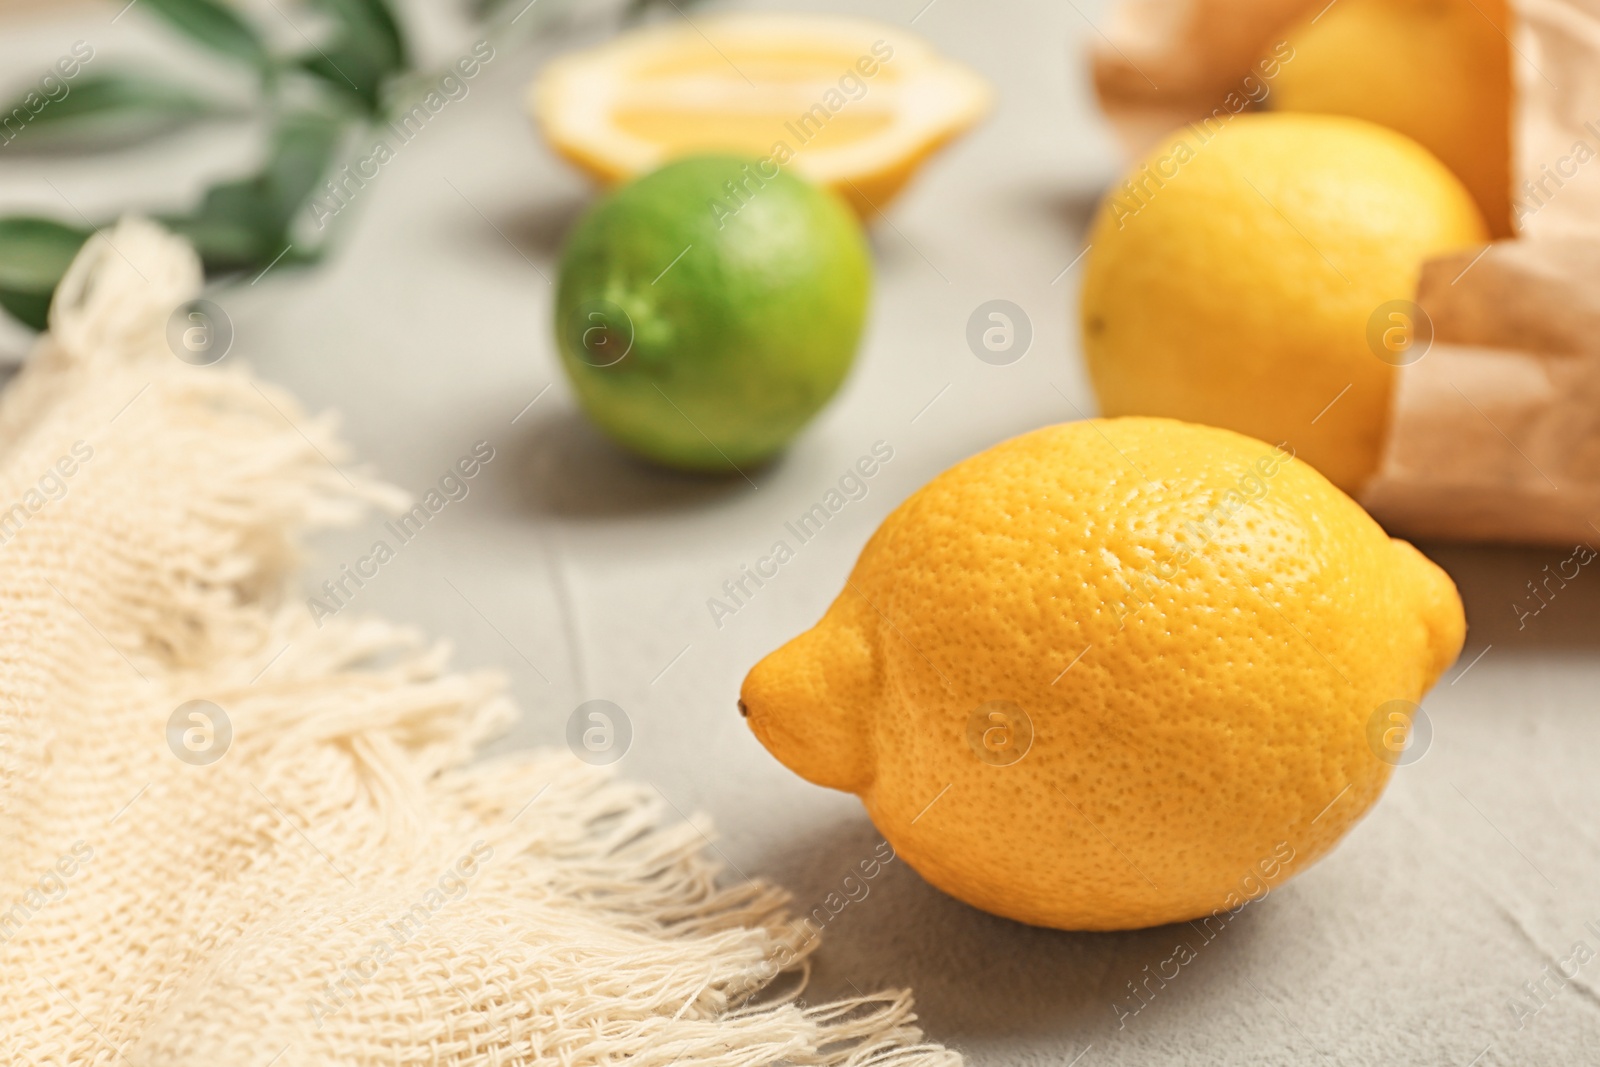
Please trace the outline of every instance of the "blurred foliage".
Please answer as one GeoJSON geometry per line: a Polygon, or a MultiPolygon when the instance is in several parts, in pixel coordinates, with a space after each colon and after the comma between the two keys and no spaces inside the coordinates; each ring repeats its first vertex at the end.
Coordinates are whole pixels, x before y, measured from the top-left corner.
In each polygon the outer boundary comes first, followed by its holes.
{"type": "MultiPolygon", "coordinates": [[[[470,0],[471,10],[481,19],[491,19],[510,14],[513,22],[537,5],[546,11],[574,6],[574,0],[470,0]]],[[[701,0],[627,0],[621,15],[624,23],[636,21],[656,8],[669,12],[676,8],[680,13],[701,0]]]]}
{"type": "MultiPolygon", "coordinates": [[[[190,211],[157,216],[166,226],[192,240],[210,274],[260,271],[275,263],[310,263],[321,257],[323,244],[295,240],[297,226],[320,185],[361,131],[385,121],[401,80],[416,73],[411,46],[389,0],[304,0],[327,27],[320,41],[301,51],[282,51],[225,0],[142,0],[134,10],[158,19],[198,48],[253,74],[259,97],[249,105],[229,105],[208,93],[147,71],[88,72],[66,80],[67,93],[31,108],[24,103],[37,89],[0,108],[0,119],[21,110],[28,116],[19,133],[34,147],[114,148],[206,118],[266,116],[269,134],[264,163],[256,174],[211,184],[190,211]]],[[[0,217],[0,308],[34,329],[44,329],[51,295],[74,255],[94,230],[31,216],[0,217]]],[[[469,0],[490,34],[520,19],[538,0],[469,0]]],[[[656,7],[680,9],[691,0],[627,0],[624,18],[632,21],[656,7]]],[[[541,0],[544,11],[564,8],[567,0],[541,0]]]]}
{"type": "Polygon", "coordinates": [[[42,329],[54,288],[82,244],[89,237],[89,231],[38,218],[15,217],[0,219],[0,306],[22,322],[42,329]]]}

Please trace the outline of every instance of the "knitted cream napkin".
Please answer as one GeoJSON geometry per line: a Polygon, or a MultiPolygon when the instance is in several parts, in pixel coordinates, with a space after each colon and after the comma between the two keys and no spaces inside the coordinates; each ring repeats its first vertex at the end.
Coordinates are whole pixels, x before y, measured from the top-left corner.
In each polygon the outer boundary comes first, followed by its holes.
{"type": "Polygon", "coordinates": [[[810,1008],[795,1000],[811,941],[785,919],[778,889],[720,877],[699,826],[674,820],[654,791],[589,768],[562,750],[471,765],[472,751],[512,715],[494,678],[448,673],[443,652],[386,623],[333,618],[317,629],[288,589],[301,535],[398,494],[333,466],[345,455],[327,420],[309,419],[287,393],[254,380],[236,361],[193,367],[174,358],[165,339],[169,315],[199,290],[200,270],[190,247],[149,223],[131,219],[85,246],[58,291],[49,334],[0,402],[0,1051],[6,1064],[98,1064],[128,1067],[289,1067],[308,1064],[895,1064],[919,1067],[960,1063],[954,1052],[921,1042],[903,992],[810,1008]]]}

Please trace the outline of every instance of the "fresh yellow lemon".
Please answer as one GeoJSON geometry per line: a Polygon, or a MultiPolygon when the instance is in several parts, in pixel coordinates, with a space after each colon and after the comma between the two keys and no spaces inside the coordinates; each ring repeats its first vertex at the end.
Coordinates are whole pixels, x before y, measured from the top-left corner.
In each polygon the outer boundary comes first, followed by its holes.
{"type": "Polygon", "coordinates": [[[1266,106],[1282,110],[1338,114],[1366,119],[1402,132],[1429,149],[1459,176],[1478,202],[1494,236],[1510,236],[1511,100],[1510,21],[1505,0],[1342,0],[1291,31],[1287,38],[1294,58],[1283,64],[1266,106]]]}
{"type": "MultiPolygon", "coordinates": [[[[1485,241],[1481,213],[1458,179],[1413,140],[1362,120],[1320,115],[1246,115],[1217,128],[1188,127],[1175,133],[1108,194],[1092,227],[1080,308],[1084,352],[1103,415],[1159,415],[1225,427],[1275,443],[1284,442],[1344,490],[1354,493],[1377,468],[1387,427],[1395,357],[1368,337],[1375,321],[1387,327],[1397,302],[1413,298],[1421,264],[1429,255],[1485,241]]],[[[1422,329],[1419,318],[1402,310],[1401,330],[1422,329]]]]}
{"type": "Polygon", "coordinates": [[[644,173],[682,155],[728,152],[792,169],[800,176],[833,189],[865,215],[887,204],[931,154],[976,123],[989,109],[993,93],[987,84],[965,67],[943,58],[904,28],[844,17],[765,13],[704,15],[630,33],[600,47],[567,55],[549,65],[530,91],[529,107],[556,151],[607,185],[644,173]]]}
{"type": "Polygon", "coordinates": [[[1417,702],[1459,653],[1465,631],[1462,607],[1450,578],[1407,543],[1389,538],[1357,504],[1288,452],[1232,432],[1162,419],[1128,418],[1055,425],[1009,440],[944,472],[895,509],[869,541],[842,591],[819,624],[759,662],[744,681],[740,703],[756,736],[786,766],[816,784],[857,793],[892,846],[934,885],[979,908],[1030,923],[1070,929],[1131,928],[1229,913],[1322,856],[1380,796],[1417,702]]]}

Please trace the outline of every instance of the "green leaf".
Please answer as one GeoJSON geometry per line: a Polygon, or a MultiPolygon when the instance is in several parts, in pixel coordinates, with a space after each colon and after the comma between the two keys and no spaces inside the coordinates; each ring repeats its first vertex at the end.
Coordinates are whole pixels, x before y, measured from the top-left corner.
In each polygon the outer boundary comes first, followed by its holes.
{"type": "Polygon", "coordinates": [[[264,71],[270,64],[270,56],[263,41],[256,31],[231,8],[214,0],[141,0],[144,9],[164,19],[169,25],[216,52],[245,61],[264,71]]]}
{"type": "Polygon", "coordinates": [[[48,323],[48,313],[52,294],[41,296],[0,289],[0,307],[24,325],[36,331],[46,330],[48,323]]]}
{"type": "Polygon", "coordinates": [[[282,116],[274,132],[271,154],[261,177],[265,190],[275,207],[281,226],[287,229],[326,175],[343,138],[345,126],[338,118],[325,112],[301,111],[282,116]]]}
{"type": "Polygon", "coordinates": [[[331,17],[337,28],[328,43],[301,57],[299,64],[338,92],[355,98],[370,115],[379,113],[386,81],[395,74],[410,69],[409,51],[398,22],[385,0],[313,0],[314,5],[331,17]]]}
{"type": "Polygon", "coordinates": [[[286,243],[276,207],[258,177],[219,183],[209,188],[196,208],[186,215],[166,216],[160,220],[174,231],[190,239],[197,249],[207,270],[213,272],[247,269],[259,262],[269,261],[286,243]]]}
{"type": "MultiPolygon", "coordinates": [[[[168,216],[161,221],[193,241],[209,272],[263,269],[291,245],[295,220],[326,173],[343,138],[344,126],[337,116],[321,111],[297,111],[282,116],[274,130],[268,159],[261,171],[251,177],[223,182],[210,187],[195,210],[185,215],[168,216]]],[[[308,248],[292,250],[288,259],[303,260],[313,255],[308,248]]]]}
{"type": "Polygon", "coordinates": [[[55,288],[76,254],[90,235],[90,230],[67,226],[49,219],[27,216],[0,218],[0,306],[26,325],[39,330],[45,329],[49,303],[55,288]]]}
{"type": "MultiPolygon", "coordinates": [[[[74,146],[100,148],[124,145],[189,121],[223,111],[219,105],[187,87],[151,75],[134,72],[110,72],[82,77],[69,84],[67,95],[46,102],[17,133],[13,143],[23,149],[74,146]]],[[[32,112],[29,101],[38,94],[29,92],[0,113],[32,112]]]]}
{"type": "Polygon", "coordinates": [[[399,22],[386,0],[320,0],[344,23],[350,36],[366,43],[388,70],[399,70],[410,66],[409,51],[399,22]]]}

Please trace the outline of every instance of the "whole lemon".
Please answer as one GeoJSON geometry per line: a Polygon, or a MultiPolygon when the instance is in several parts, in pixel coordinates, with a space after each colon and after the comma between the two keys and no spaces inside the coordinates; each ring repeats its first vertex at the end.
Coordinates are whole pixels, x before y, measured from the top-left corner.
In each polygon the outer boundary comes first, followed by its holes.
{"type": "MultiPolygon", "coordinates": [[[[1081,337],[1102,415],[1159,415],[1222,426],[1276,443],[1285,441],[1339,487],[1354,493],[1378,465],[1386,429],[1395,366],[1368,337],[1375,317],[1389,323],[1395,302],[1413,298],[1421,264],[1431,254],[1483,242],[1487,238],[1479,211],[1459,180],[1423,148],[1400,134],[1363,121],[1335,116],[1246,114],[1213,131],[1191,126],[1174,134],[1104,200],[1092,229],[1081,300],[1081,337]]],[[[1402,312],[1407,329],[1420,325],[1402,312]]]]}
{"type": "Polygon", "coordinates": [[[1293,59],[1283,65],[1265,104],[1279,110],[1330,113],[1366,119],[1407,134],[1434,153],[1463,180],[1482,210],[1493,236],[1511,235],[1510,181],[1512,88],[1508,14],[1505,0],[1342,0],[1288,33],[1293,59]]]}
{"type": "Polygon", "coordinates": [[[852,365],[863,327],[871,284],[871,257],[858,219],[838,196],[765,162],[713,155],[684,158],[609,193],[580,221],[564,252],[556,298],[555,333],[563,364],[585,412],[610,438],[650,460],[683,469],[725,472],[761,463],[779,452],[835,393],[852,365]]]}
{"type": "Polygon", "coordinates": [[[759,662],[744,681],[740,704],[754,733],[779,760],[811,782],[859,794],[878,829],[928,881],[970,904],[1024,922],[1070,929],[1134,929],[1237,908],[1323,855],[1377,799],[1404,744],[1412,707],[1459,653],[1466,623],[1451,579],[1407,543],[1389,538],[1361,508],[1288,451],[1223,430],[1162,419],[1130,418],[1050,426],[1002,443],[945,471],[897,508],[870,539],[841,593],[819,624],[759,662]]]}

